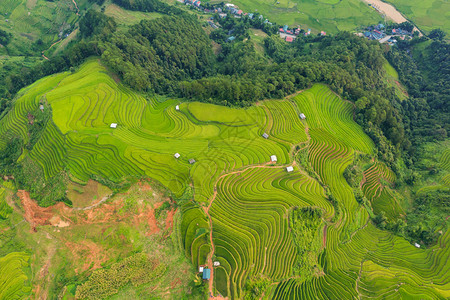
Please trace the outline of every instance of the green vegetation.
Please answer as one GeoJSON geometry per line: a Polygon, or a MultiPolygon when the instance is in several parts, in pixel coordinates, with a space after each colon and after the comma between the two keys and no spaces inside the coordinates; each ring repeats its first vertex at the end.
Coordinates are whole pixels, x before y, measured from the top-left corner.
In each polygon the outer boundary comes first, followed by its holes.
{"type": "Polygon", "coordinates": [[[289,223],[298,253],[297,260],[293,272],[295,275],[307,280],[311,279],[313,275],[322,272],[318,259],[320,257],[321,247],[320,239],[321,235],[322,227],[321,211],[308,207],[302,209],[294,208],[290,213],[289,223]]]}
{"type": "Polygon", "coordinates": [[[5,189],[1,188],[0,189],[0,220],[6,220],[12,212],[12,208],[7,204],[6,199],[6,194],[5,189]]]}
{"type": "Polygon", "coordinates": [[[87,281],[77,288],[75,296],[78,299],[102,299],[115,294],[119,291],[119,289],[130,283],[134,286],[138,286],[149,282],[159,277],[166,271],[166,267],[163,263],[153,262],[144,254],[136,254],[118,263],[113,264],[110,269],[102,269],[94,271],[87,281]]]}
{"type": "MultiPolygon", "coordinates": [[[[343,175],[357,153],[374,154],[374,144],[353,120],[353,105],[340,99],[325,86],[317,85],[287,100],[268,100],[246,109],[230,108],[198,103],[183,103],[173,100],[146,99],[113,81],[97,60],[90,60],[74,73],[64,73],[41,80],[23,91],[10,112],[1,120],[2,136],[7,136],[13,127],[25,146],[29,144],[28,113],[34,111],[45,94],[45,110],[51,110],[52,116],[43,126],[39,140],[21,157],[20,164],[29,157],[41,167],[46,181],[65,170],[68,178],[77,182],[87,182],[93,175],[118,183],[143,176],[154,178],[172,191],[174,195],[181,198],[188,184],[192,179],[197,203],[205,203],[217,193],[210,210],[212,232],[208,217],[197,204],[186,202],[181,208],[182,217],[177,230],[182,248],[195,267],[204,264],[211,249],[210,238],[212,234],[215,259],[221,263],[216,287],[223,294],[233,298],[244,297],[247,293],[258,295],[268,284],[247,284],[247,279],[261,274],[271,282],[281,281],[277,287],[270,290],[277,299],[319,286],[323,297],[335,295],[356,296],[355,283],[362,287],[359,291],[365,295],[379,294],[374,287],[373,280],[407,272],[412,275],[385,282],[385,288],[391,292],[399,279],[409,283],[401,287],[401,293],[421,292],[433,297],[446,297],[442,292],[448,284],[442,275],[448,271],[445,263],[448,253],[438,245],[448,237],[447,230],[439,237],[437,245],[425,250],[417,250],[402,238],[376,228],[371,223],[365,206],[360,206],[343,175]],[[287,174],[283,167],[290,163],[295,144],[308,150],[305,162],[318,177],[314,178],[300,171],[306,166],[297,166],[295,172],[287,174]],[[294,206],[300,209],[311,207],[319,209],[327,227],[323,236],[321,226],[312,218],[310,224],[303,218],[288,218],[288,213],[294,206]],[[279,160],[275,166],[265,166],[274,153],[279,160]],[[309,227],[311,231],[297,230],[295,234],[289,228],[291,221],[297,228],[309,227]],[[298,280],[283,280],[296,274],[303,275],[298,280]],[[300,111],[307,116],[306,121],[298,121],[300,111]],[[108,127],[113,121],[119,124],[115,130],[108,127]],[[387,265],[391,266],[389,272],[379,272],[387,265]],[[192,166],[187,162],[190,157],[197,160],[192,166]],[[174,151],[181,154],[179,160],[173,157],[174,151]],[[269,139],[261,138],[263,132],[269,133],[269,139]],[[432,284],[423,279],[432,278],[432,284]]],[[[366,192],[375,212],[382,209],[388,215],[396,215],[393,199],[383,197],[381,202],[366,192]]],[[[384,177],[382,184],[396,180],[386,166],[378,168],[384,177]]],[[[369,168],[365,176],[372,174],[369,168]]]]}
{"type": "Polygon", "coordinates": [[[450,5],[447,1],[443,0],[422,1],[414,0],[415,1],[407,0],[387,0],[391,3],[402,13],[409,19],[415,23],[422,30],[430,31],[433,29],[440,28],[450,34],[450,21],[446,12],[450,11],[450,5]]]}
{"type": "Polygon", "coordinates": [[[150,12],[130,11],[125,9],[115,4],[111,4],[106,6],[104,13],[108,16],[114,18],[115,22],[116,22],[118,27],[122,27],[124,31],[127,30],[129,26],[134,25],[145,19],[147,20],[156,18],[164,16],[162,14],[155,12],[148,13],[150,12]]]}
{"type": "Polygon", "coordinates": [[[28,265],[29,255],[25,253],[19,252],[12,252],[5,256],[0,258],[0,299],[25,299],[29,294],[31,290],[28,275],[28,265]]]}
{"type": "MultiPolygon", "coordinates": [[[[156,0],[117,0],[104,4],[100,1],[90,1],[95,10],[81,11],[78,42],[46,62],[21,71],[17,60],[3,64],[11,69],[1,73],[0,131],[0,268],[14,269],[14,277],[5,278],[7,295],[17,297],[142,299],[159,298],[203,298],[210,292],[233,299],[362,298],[406,298],[445,299],[450,297],[448,232],[450,157],[448,137],[448,46],[439,30],[430,35],[435,41],[421,43],[424,38],[398,42],[398,49],[385,52],[378,42],[367,41],[346,32],[324,37],[300,37],[293,43],[284,43],[264,20],[244,18],[215,19],[223,28],[212,31],[201,26],[195,14],[156,0]],[[211,290],[200,274],[188,275],[215,261],[211,290]],[[238,37],[232,43],[225,42],[230,30],[238,37]],[[125,16],[130,16],[129,26],[119,20],[125,16]],[[248,29],[262,36],[253,40],[248,29]],[[212,53],[211,40],[215,41],[216,55],[212,53]]],[[[323,16],[354,2],[321,1],[323,16]]],[[[353,23],[361,22],[352,9],[362,8],[362,1],[344,14],[354,14],[353,23]]],[[[14,45],[7,32],[0,31],[0,37],[14,45]]]]}
{"type": "Polygon", "coordinates": [[[262,14],[266,18],[273,22],[284,25],[284,24],[296,26],[299,25],[304,29],[311,28],[318,32],[323,30],[329,33],[335,33],[346,30],[349,31],[353,30],[360,26],[377,23],[381,20],[381,16],[362,1],[352,0],[334,1],[336,0],[324,1],[311,0],[305,1],[272,1],[264,0],[256,1],[236,0],[232,2],[245,12],[257,12],[262,14]]]}
{"type": "MultiPolygon", "coordinates": [[[[7,0],[0,3],[0,30],[4,31],[12,36],[11,40],[7,47],[7,54],[14,56],[19,55],[35,55],[48,48],[50,45],[75,29],[75,25],[78,20],[77,10],[71,0],[48,1],[44,0],[7,0]]],[[[77,0],[78,9],[83,9],[90,4],[88,0],[77,0]]],[[[6,45],[0,42],[0,44],[6,45]]]]}

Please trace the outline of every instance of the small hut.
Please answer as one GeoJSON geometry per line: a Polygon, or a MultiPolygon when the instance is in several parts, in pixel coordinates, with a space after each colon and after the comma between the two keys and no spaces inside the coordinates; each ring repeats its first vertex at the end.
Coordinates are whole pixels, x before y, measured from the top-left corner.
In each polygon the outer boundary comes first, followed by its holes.
{"type": "Polygon", "coordinates": [[[195,159],[189,159],[189,163],[192,164],[194,164],[196,162],[195,159]]]}
{"type": "Polygon", "coordinates": [[[271,161],[273,162],[277,162],[277,156],[275,155],[271,155],[271,161]]]}
{"type": "Polygon", "coordinates": [[[179,104],[178,106],[177,104],[175,108],[178,112],[180,109],[179,104]]]}
{"type": "Polygon", "coordinates": [[[267,133],[263,133],[262,137],[266,139],[268,139],[269,135],[267,133]]]}
{"type": "Polygon", "coordinates": [[[113,129],[117,128],[117,123],[111,123],[110,128],[115,128],[113,129]]]}
{"type": "Polygon", "coordinates": [[[286,167],[287,172],[291,172],[295,169],[291,166],[287,166],[289,167],[286,167]]]}
{"type": "Polygon", "coordinates": [[[306,119],[306,116],[302,113],[299,114],[300,119],[302,119],[302,120],[306,119]]]}
{"type": "Polygon", "coordinates": [[[205,280],[209,280],[210,278],[210,272],[211,270],[206,268],[203,270],[203,274],[202,278],[205,280]]]}
{"type": "Polygon", "coordinates": [[[177,160],[180,156],[180,154],[179,153],[175,153],[174,156],[177,160]]]}

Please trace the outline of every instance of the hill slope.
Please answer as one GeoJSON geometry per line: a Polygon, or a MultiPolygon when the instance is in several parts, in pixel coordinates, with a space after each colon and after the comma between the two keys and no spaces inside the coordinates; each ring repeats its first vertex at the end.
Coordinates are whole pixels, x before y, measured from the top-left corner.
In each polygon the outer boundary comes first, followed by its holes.
{"type": "MultiPolygon", "coordinates": [[[[243,110],[200,103],[181,103],[175,100],[147,99],[115,82],[97,60],[90,60],[73,74],[68,72],[47,77],[22,90],[12,109],[0,122],[0,150],[17,149],[10,157],[20,157],[11,170],[34,194],[41,203],[48,205],[55,199],[65,199],[66,186],[71,181],[84,185],[93,178],[107,185],[114,191],[122,190],[124,181],[133,182],[142,177],[150,177],[167,187],[175,198],[184,199],[174,235],[182,244],[186,255],[195,267],[219,261],[220,266],[213,269],[209,290],[237,300],[248,294],[260,297],[280,299],[299,298],[394,298],[417,297],[431,299],[442,299],[450,297],[448,231],[444,232],[435,246],[428,249],[418,249],[402,238],[376,228],[370,221],[371,203],[358,203],[351,188],[343,176],[344,170],[358,157],[367,162],[367,178],[372,173],[373,143],[353,120],[353,105],[337,97],[326,85],[316,85],[288,99],[265,101],[243,110]],[[51,193],[42,191],[42,182],[54,187],[51,193]],[[294,172],[286,172],[286,166],[294,166],[294,172]],[[300,112],[306,114],[306,121],[299,118],[300,112]],[[263,132],[269,134],[268,140],[262,137],[263,132]],[[110,128],[111,123],[118,123],[117,128],[110,128]],[[276,162],[271,161],[271,155],[276,155],[276,162]]],[[[371,186],[379,183],[368,181],[367,195],[376,208],[389,209],[388,214],[397,214],[391,194],[372,193],[371,186]]],[[[376,164],[375,169],[389,181],[393,178],[385,167],[376,164]]]]}

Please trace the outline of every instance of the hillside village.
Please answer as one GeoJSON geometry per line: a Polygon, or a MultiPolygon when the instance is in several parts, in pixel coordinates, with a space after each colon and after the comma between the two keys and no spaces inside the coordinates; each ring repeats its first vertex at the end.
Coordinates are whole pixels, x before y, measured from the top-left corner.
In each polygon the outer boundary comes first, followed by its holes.
{"type": "Polygon", "coordinates": [[[404,40],[409,40],[413,38],[413,33],[403,28],[394,26],[390,26],[386,27],[385,25],[380,23],[380,24],[367,27],[364,32],[357,33],[358,36],[364,37],[370,40],[376,40],[382,43],[386,43],[392,46],[397,43],[397,39],[404,40]]]}
{"type": "MultiPolygon", "coordinates": [[[[247,13],[240,9],[237,5],[229,3],[223,4],[212,5],[208,3],[202,7],[201,0],[179,0],[179,1],[200,11],[207,13],[214,13],[218,15],[221,19],[228,17],[241,18],[246,17],[253,21],[256,17],[260,20],[264,20],[263,23],[268,25],[272,27],[277,27],[278,25],[269,21],[269,20],[262,15],[257,13],[247,13]]],[[[295,28],[290,28],[287,24],[278,29],[278,34],[287,42],[292,42],[300,35],[307,36],[311,35],[311,29],[304,30],[299,27],[295,28]]],[[[214,18],[211,18],[207,23],[215,30],[221,26],[213,22],[214,18]]],[[[234,41],[236,37],[230,34],[230,37],[226,40],[230,42],[234,41]]],[[[319,33],[320,36],[324,36],[327,34],[324,30],[319,33]]]]}
{"type": "MultiPolygon", "coordinates": [[[[247,17],[251,20],[257,18],[260,20],[264,20],[263,24],[273,27],[278,28],[278,33],[281,38],[287,42],[291,43],[299,36],[310,36],[312,33],[311,28],[305,29],[300,28],[300,26],[291,28],[287,24],[280,27],[276,24],[271,22],[261,14],[257,13],[249,13],[245,12],[236,5],[231,3],[223,3],[212,5],[208,3],[202,5],[200,0],[177,0],[186,5],[191,6],[197,10],[207,13],[217,14],[220,19],[224,19],[228,17],[241,18],[247,17]]],[[[402,28],[401,24],[390,25],[386,26],[380,23],[376,25],[372,25],[365,28],[363,32],[356,33],[359,37],[364,37],[370,40],[375,40],[392,46],[396,44],[398,40],[410,40],[414,36],[413,32],[402,28]]],[[[207,22],[212,29],[217,29],[221,27],[221,25],[214,22],[214,17],[212,17],[207,22]]],[[[229,30],[226,42],[232,42],[237,38],[233,34],[233,30],[229,30]]],[[[317,36],[325,36],[328,34],[324,31],[320,31],[317,36]]],[[[274,29],[272,33],[276,32],[274,29]]]]}

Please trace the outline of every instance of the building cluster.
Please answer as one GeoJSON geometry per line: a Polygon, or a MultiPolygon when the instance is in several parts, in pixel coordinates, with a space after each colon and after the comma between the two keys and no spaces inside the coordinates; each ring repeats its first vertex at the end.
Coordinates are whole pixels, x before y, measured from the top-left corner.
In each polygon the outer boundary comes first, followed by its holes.
{"type": "Polygon", "coordinates": [[[186,0],[183,2],[187,5],[192,5],[198,8],[202,7],[201,6],[201,1],[197,0],[186,0]]]}
{"type": "Polygon", "coordinates": [[[236,5],[230,3],[226,3],[225,6],[226,10],[227,10],[233,15],[237,17],[243,17],[241,16],[246,15],[248,14],[244,14],[242,10],[237,7],[236,5]]]}
{"type": "Polygon", "coordinates": [[[387,43],[390,45],[394,45],[397,41],[396,37],[402,40],[408,39],[412,39],[412,33],[403,29],[399,28],[387,29],[384,24],[377,24],[379,25],[371,26],[367,27],[364,33],[359,33],[358,36],[363,36],[370,40],[376,40],[382,43],[387,43]]]}
{"type": "MultiPolygon", "coordinates": [[[[251,19],[254,19],[256,16],[252,13],[246,13],[241,10],[236,4],[226,3],[223,7],[214,6],[214,8],[208,8],[201,6],[201,1],[197,0],[182,0],[179,2],[183,2],[187,5],[191,5],[197,8],[197,9],[206,13],[217,13],[220,18],[224,18],[230,15],[236,18],[240,18],[246,16],[251,19]]],[[[267,19],[265,19],[263,23],[271,25],[273,24],[267,19]]],[[[263,15],[258,15],[258,19],[264,19],[263,15]]]]}
{"type": "MultiPolygon", "coordinates": [[[[311,35],[311,29],[307,29],[307,31],[302,30],[300,27],[291,29],[287,26],[289,25],[284,25],[283,27],[279,28],[279,32],[280,36],[288,42],[293,42],[294,39],[298,36],[302,34],[305,36],[307,36],[311,35]]],[[[319,35],[321,36],[325,36],[326,32],[325,31],[321,31],[319,35]]]]}

